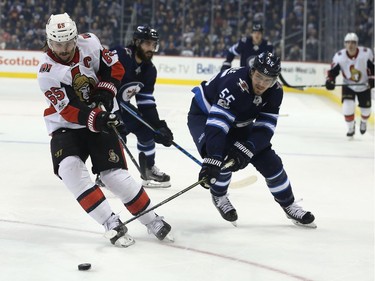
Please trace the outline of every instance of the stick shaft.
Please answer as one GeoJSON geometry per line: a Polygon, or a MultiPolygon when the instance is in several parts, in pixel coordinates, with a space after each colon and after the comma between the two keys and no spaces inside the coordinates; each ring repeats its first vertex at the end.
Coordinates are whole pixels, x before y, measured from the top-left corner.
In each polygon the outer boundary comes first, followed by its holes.
{"type": "MultiPolygon", "coordinates": [[[[123,108],[134,117],[143,124],[150,129],[155,133],[159,133],[159,132],[143,119],[140,115],[136,110],[132,108],[128,105],[126,103],[120,102],[120,106],[123,108]]],[[[201,166],[202,164],[201,162],[179,145],[176,142],[172,141],[172,145],[174,146],[183,153],[190,158],[199,165],[201,166]]]]}
{"type": "Polygon", "coordinates": [[[148,209],[143,211],[135,216],[124,222],[124,224],[127,224],[150,212],[163,205],[181,195],[185,193],[196,186],[204,182],[207,179],[203,179],[199,181],[198,181],[184,189],[173,195],[167,198],[161,202],[148,209]]]}

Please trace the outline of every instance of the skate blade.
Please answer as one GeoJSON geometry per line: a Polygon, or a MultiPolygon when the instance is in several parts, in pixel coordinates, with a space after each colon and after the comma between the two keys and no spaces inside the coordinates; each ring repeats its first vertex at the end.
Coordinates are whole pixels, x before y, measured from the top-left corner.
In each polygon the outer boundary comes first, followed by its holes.
{"type": "Polygon", "coordinates": [[[237,221],[233,221],[231,222],[233,226],[237,227],[237,221]]]}
{"type": "Polygon", "coordinates": [[[175,241],[174,237],[170,234],[167,234],[165,238],[164,237],[163,241],[174,243],[172,242],[176,242],[175,241]]]}
{"type": "Polygon", "coordinates": [[[142,186],[145,188],[167,188],[171,187],[171,185],[169,181],[167,182],[159,182],[152,180],[143,180],[142,182],[142,186]]]}
{"type": "Polygon", "coordinates": [[[315,228],[313,229],[317,228],[317,225],[313,222],[309,224],[303,224],[299,222],[292,219],[291,219],[294,225],[295,224],[297,226],[307,228],[315,228]]]}

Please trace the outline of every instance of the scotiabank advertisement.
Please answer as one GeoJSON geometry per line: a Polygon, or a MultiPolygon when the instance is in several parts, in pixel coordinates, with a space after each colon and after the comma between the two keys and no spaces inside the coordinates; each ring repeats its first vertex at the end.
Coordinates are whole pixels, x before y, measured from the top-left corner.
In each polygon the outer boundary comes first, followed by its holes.
{"type": "Polygon", "coordinates": [[[37,67],[39,63],[39,59],[42,53],[43,52],[27,51],[10,51],[2,50],[0,53],[0,77],[18,77],[31,78],[36,76],[37,67]]]}
{"type": "MultiPolygon", "coordinates": [[[[158,73],[157,83],[164,84],[193,85],[199,84],[202,80],[208,80],[219,71],[225,58],[203,58],[199,57],[169,56],[159,56],[155,55],[153,61],[158,73]]],[[[0,77],[21,78],[36,78],[37,68],[40,56],[44,53],[35,51],[16,51],[0,50],[0,77]]],[[[329,64],[300,62],[282,62],[282,75],[289,84],[296,85],[324,84],[327,71],[330,66],[329,64]]],[[[235,59],[231,66],[239,66],[239,59],[235,59]]],[[[340,74],[339,80],[342,78],[340,74]]]]}

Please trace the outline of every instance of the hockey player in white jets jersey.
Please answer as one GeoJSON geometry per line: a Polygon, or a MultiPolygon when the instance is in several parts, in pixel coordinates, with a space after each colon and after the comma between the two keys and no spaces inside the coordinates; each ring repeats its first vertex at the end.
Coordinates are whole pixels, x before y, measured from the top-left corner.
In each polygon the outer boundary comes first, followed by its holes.
{"type": "Polygon", "coordinates": [[[371,49],[364,47],[358,45],[358,36],[354,33],[348,33],[344,40],[345,48],[339,51],[334,55],[331,68],[328,72],[326,83],[326,88],[332,91],[335,87],[335,78],[342,72],[344,83],[351,86],[342,86],[342,109],[348,128],[347,136],[352,137],[355,133],[355,116],[356,96],[361,113],[360,130],[361,135],[365,133],[367,129],[367,121],[371,113],[371,95],[370,88],[374,88],[374,58],[371,49]],[[369,85],[355,85],[358,84],[368,84],[369,85]]]}
{"type": "MultiPolygon", "coordinates": [[[[46,28],[47,41],[44,54],[39,65],[38,78],[39,86],[45,97],[49,106],[44,112],[44,117],[48,132],[52,136],[51,143],[51,152],[55,174],[60,178],[82,207],[95,221],[104,226],[106,231],[105,235],[115,246],[126,247],[132,245],[135,241],[127,232],[127,228],[113,212],[108,201],[100,188],[91,179],[85,162],[90,156],[93,167],[92,171],[101,175],[102,180],[110,191],[119,198],[132,215],[136,215],[152,206],[150,199],[144,189],[132,178],[127,169],[127,165],[123,150],[111,126],[119,126],[119,121],[116,115],[110,112],[118,109],[115,97],[117,89],[124,74],[124,68],[118,60],[117,55],[102,47],[98,38],[92,32],[78,35],[75,23],[67,13],[51,15],[47,23],[46,28]],[[103,105],[107,111],[102,110],[99,105],[103,105]]],[[[158,239],[162,240],[169,234],[171,226],[152,211],[140,217],[139,221],[147,227],[149,232],[154,234],[158,239]]]]}

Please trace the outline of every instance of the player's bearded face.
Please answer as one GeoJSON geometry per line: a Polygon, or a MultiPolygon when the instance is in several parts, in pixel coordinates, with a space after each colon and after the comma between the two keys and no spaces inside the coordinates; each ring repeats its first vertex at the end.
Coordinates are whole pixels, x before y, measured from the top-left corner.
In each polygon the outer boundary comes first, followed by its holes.
{"type": "Polygon", "coordinates": [[[142,41],[138,46],[136,55],[143,61],[150,61],[152,58],[154,53],[157,52],[158,48],[158,42],[150,40],[144,40],[146,41],[142,41]]]}
{"type": "Polygon", "coordinates": [[[252,84],[254,93],[257,95],[261,95],[269,88],[275,83],[276,79],[262,74],[256,70],[252,73],[251,80],[252,78],[252,84]]]}
{"type": "Polygon", "coordinates": [[[76,39],[73,39],[66,42],[60,42],[50,41],[50,46],[52,51],[55,55],[57,57],[61,60],[65,62],[68,62],[73,58],[75,50],[76,44],[76,39]]]}

